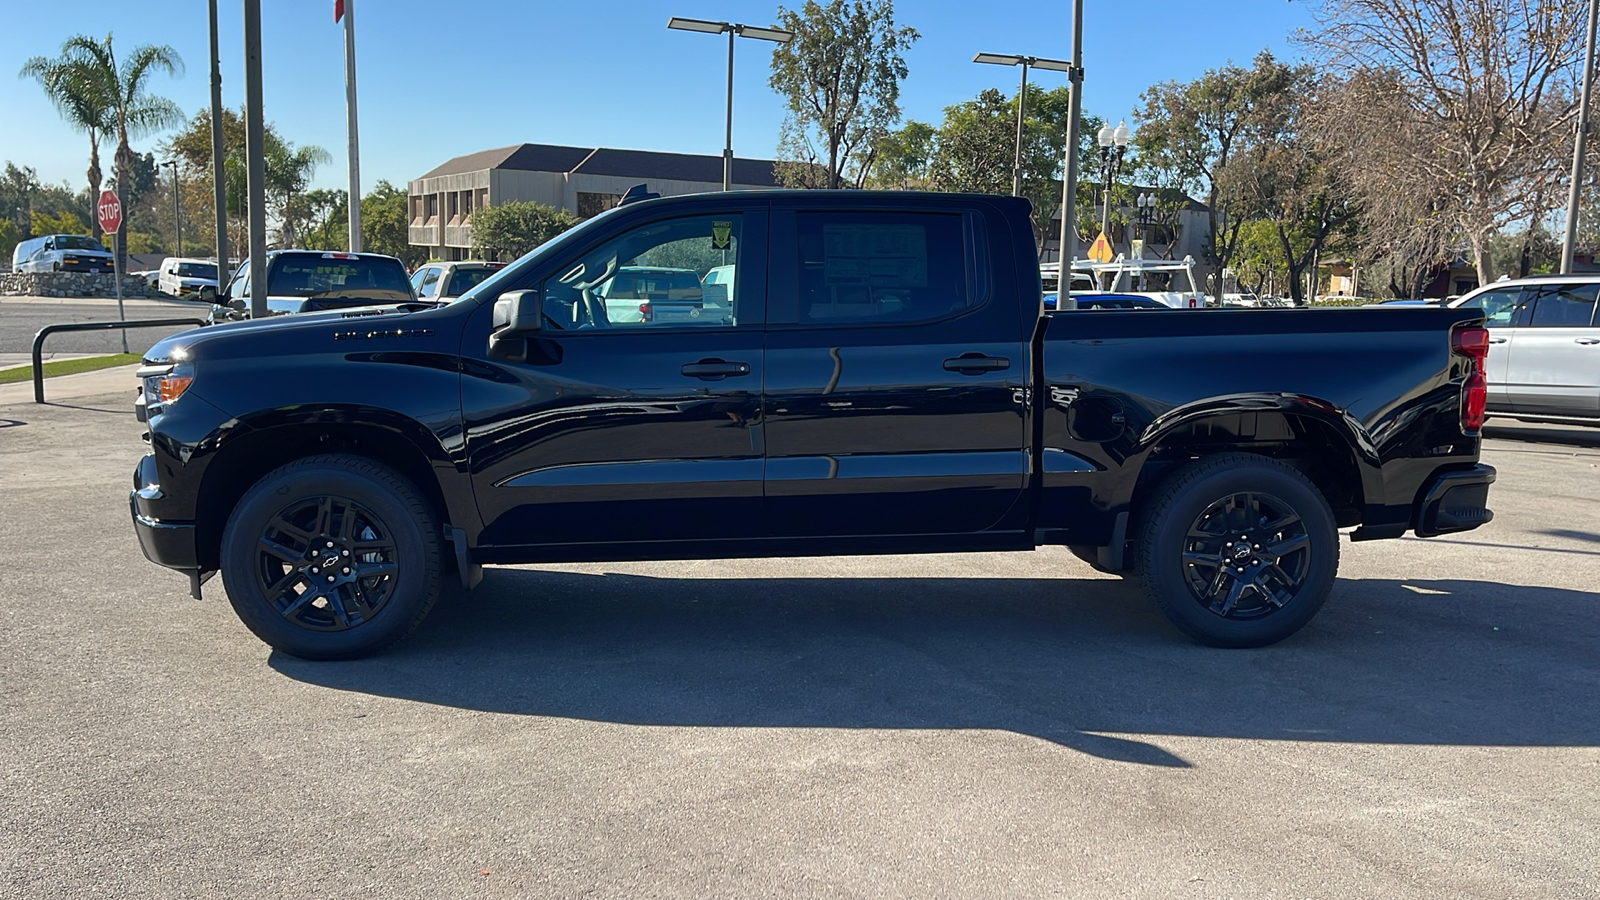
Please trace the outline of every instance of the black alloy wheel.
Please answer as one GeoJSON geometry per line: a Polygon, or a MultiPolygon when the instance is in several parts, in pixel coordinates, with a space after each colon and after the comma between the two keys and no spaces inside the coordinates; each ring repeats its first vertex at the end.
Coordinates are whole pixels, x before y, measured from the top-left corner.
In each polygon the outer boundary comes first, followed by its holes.
{"type": "Polygon", "coordinates": [[[1329,596],[1338,569],[1339,539],[1332,511],[1322,493],[1299,471],[1279,461],[1251,454],[1231,453],[1197,459],[1178,468],[1158,486],[1138,515],[1138,574],[1148,595],[1178,628],[1204,644],[1221,647],[1257,647],[1283,640],[1308,623],[1329,596]]]}
{"type": "Polygon", "coordinates": [[[393,594],[398,567],[395,544],[383,522],[374,513],[347,497],[325,495],[298,499],[267,522],[258,541],[256,587],[282,617],[303,628],[319,631],[337,631],[361,626],[375,618],[393,594]]]}
{"type": "Polygon", "coordinates": [[[248,490],[227,520],[221,550],[222,577],[230,602],[243,623],[264,642],[290,655],[315,660],[350,659],[378,652],[411,632],[429,612],[441,590],[441,532],[435,513],[416,486],[395,471],[372,460],[348,455],[326,455],[297,460],[270,472],[248,490]]]}
{"type": "Polygon", "coordinates": [[[1213,502],[1196,518],[1189,529],[1183,554],[1187,583],[1195,599],[1212,614],[1244,621],[1269,615],[1293,601],[1305,585],[1311,566],[1311,542],[1302,519],[1287,503],[1270,494],[1249,492],[1233,494],[1213,502]]]}

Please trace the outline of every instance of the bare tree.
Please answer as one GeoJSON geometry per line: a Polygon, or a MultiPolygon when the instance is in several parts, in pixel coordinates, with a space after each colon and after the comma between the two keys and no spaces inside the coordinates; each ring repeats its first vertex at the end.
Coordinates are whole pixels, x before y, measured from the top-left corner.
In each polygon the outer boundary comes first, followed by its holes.
{"type": "MultiPolygon", "coordinates": [[[[1568,0],[1323,0],[1316,12],[1319,28],[1296,36],[1351,91],[1342,98],[1365,97],[1369,105],[1347,104],[1336,118],[1351,140],[1359,140],[1360,164],[1379,173],[1356,184],[1359,197],[1374,210],[1379,223],[1441,217],[1470,246],[1481,282],[1489,281],[1488,238],[1506,223],[1541,212],[1529,207],[1530,185],[1552,177],[1548,156],[1551,136],[1560,133],[1573,114],[1582,4],[1568,0]],[[1382,192],[1398,187],[1419,203],[1409,211],[1380,209],[1396,197],[1382,192]]],[[[1405,229],[1410,241],[1431,230],[1434,221],[1405,229]]]]}

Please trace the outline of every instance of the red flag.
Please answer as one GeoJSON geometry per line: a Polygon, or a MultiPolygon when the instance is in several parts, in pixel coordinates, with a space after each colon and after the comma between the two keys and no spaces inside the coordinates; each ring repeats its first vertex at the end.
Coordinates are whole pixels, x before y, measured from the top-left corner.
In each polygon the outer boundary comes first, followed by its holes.
{"type": "Polygon", "coordinates": [[[341,21],[344,13],[344,0],[334,0],[334,21],[337,23],[341,21]]]}

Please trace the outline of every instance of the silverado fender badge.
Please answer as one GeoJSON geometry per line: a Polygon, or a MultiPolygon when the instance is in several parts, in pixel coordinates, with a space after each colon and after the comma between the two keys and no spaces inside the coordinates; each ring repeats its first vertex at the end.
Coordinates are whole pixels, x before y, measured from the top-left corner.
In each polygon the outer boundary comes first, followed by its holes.
{"type": "Polygon", "coordinates": [[[334,340],[343,340],[407,337],[418,337],[427,336],[433,333],[431,329],[420,328],[412,329],[355,330],[334,332],[334,340]]]}

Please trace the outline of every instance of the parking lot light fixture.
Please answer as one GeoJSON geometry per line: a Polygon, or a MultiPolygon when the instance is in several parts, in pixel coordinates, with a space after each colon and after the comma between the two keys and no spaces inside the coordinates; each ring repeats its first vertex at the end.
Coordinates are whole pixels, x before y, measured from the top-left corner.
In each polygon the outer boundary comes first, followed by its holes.
{"type": "Polygon", "coordinates": [[[1021,67],[1021,82],[1018,96],[1016,138],[1013,173],[1013,196],[1022,196],[1022,148],[1024,137],[1026,96],[1029,67],[1058,71],[1070,72],[1072,68],[1069,62],[1028,56],[978,53],[972,58],[974,63],[998,65],[1017,65],[1021,67]]]}
{"type": "Polygon", "coordinates": [[[726,118],[723,177],[723,191],[731,191],[733,154],[731,147],[734,59],[734,37],[743,37],[771,41],[777,43],[787,43],[793,40],[795,34],[787,30],[725,22],[678,17],[670,17],[668,24],[669,29],[703,33],[728,35],[726,97],[726,118]]]}

